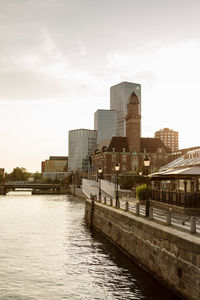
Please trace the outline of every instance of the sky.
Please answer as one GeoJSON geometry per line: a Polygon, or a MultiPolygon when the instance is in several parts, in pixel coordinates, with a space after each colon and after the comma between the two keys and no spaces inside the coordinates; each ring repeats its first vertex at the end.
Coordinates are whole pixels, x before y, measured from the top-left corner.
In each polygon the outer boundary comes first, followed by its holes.
{"type": "Polygon", "coordinates": [[[52,155],[68,155],[68,130],[81,128],[94,129],[94,114],[97,109],[110,109],[110,87],[123,81],[127,81],[142,84],[142,137],[154,137],[154,132],[165,127],[179,131],[179,148],[200,146],[200,140],[198,132],[200,107],[200,0],[34,0],[0,0],[0,168],[4,168],[10,173],[14,167],[24,167],[30,172],[40,171],[41,161],[52,155]]]}

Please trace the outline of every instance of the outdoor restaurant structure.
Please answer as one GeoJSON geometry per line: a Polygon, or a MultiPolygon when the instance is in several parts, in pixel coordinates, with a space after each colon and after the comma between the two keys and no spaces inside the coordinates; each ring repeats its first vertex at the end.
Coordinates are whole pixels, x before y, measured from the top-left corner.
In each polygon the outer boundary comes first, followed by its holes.
{"type": "Polygon", "coordinates": [[[185,214],[190,215],[200,215],[200,149],[195,149],[197,150],[187,152],[187,153],[163,167],[156,173],[150,174],[151,184],[152,188],[150,193],[151,203],[153,206],[160,207],[168,209],[185,214]]]}

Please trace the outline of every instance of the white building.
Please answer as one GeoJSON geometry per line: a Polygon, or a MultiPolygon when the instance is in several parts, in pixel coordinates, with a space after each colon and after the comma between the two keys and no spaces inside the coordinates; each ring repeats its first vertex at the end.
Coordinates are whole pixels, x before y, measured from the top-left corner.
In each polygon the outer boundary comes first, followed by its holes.
{"type": "Polygon", "coordinates": [[[78,170],[83,172],[87,172],[90,168],[89,157],[92,153],[93,150],[96,145],[97,137],[97,133],[95,130],[83,129],[75,129],[77,130],[73,130],[69,131],[68,148],[68,170],[78,170]]]}
{"type": "Polygon", "coordinates": [[[139,101],[139,113],[141,116],[141,85],[139,84],[127,82],[122,82],[116,85],[115,85],[110,88],[110,108],[111,110],[115,110],[117,113],[117,122],[116,135],[119,136],[126,136],[126,132],[125,117],[127,113],[127,102],[129,97],[134,91],[137,96],[139,101]]]}
{"type": "Polygon", "coordinates": [[[94,115],[94,130],[98,131],[97,132],[97,144],[98,144],[104,140],[105,140],[112,137],[112,136],[116,136],[116,111],[112,110],[108,110],[102,109],[101,110],[97,110],[94,115]]]}

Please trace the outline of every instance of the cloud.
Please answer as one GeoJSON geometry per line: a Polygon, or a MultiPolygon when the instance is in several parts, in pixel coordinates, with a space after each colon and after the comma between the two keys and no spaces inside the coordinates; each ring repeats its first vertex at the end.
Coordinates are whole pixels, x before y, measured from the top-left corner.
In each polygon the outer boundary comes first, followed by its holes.
{"type": "Polygon", "coordinates": [[[1,69],[0,76],[1,83],[0,100],[26,99],[27,100],[56,98],[61,99],[69,94],[76,89],[76,92],[79,92],[80,87],[85,86],[93,82],[93,78],[89,71],[76,67],[71,64],[72,60],[80,56],[85,56],[86,52],[85,48],[83,46],[75,52],[68,53],[64,55],[60,50],[51,36],[48,31],[45,29],[41,31],[41,44],[36,47],[35,51],[28,49],[25,54],[13,56],[11,59],[5,57],[1,59],[0,64],[1,69]]]}

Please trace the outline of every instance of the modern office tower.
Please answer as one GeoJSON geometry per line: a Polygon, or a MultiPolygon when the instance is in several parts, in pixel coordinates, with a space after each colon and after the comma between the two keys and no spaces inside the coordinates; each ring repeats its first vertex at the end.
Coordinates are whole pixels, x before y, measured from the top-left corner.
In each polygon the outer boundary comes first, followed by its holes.
{"type": "Polygon", "coordinates": [[[127,82],[123,82],[116,85],[115,85],[110,88],[110,109],[112,110],[116,110],[117,112],[117,122],[116,135],[119,136],[126,136],[126,130],[125,117],[127,113],[127,102],[129,97],[134,91],[137,96],[139,101],[139,113],[141,116],[141,85],[139,84],[127,82]]]}
{"type": "Polygon", "coordinates": [[[178,132],[168,128],[163,128],[165,129],[160,129],[160,130],[155,132],[154,137],[156,138],[160,138],[166,146],[167,146],[173,151],[177,151],[179,147],[178,136],[178,132]]]}
{"type": "Polygon", "coordinates": [[[78,170],[83,172],[87,172],[90,168],[89,157],[92,153],[93,150],[96,145],[97,137],[97,133],[95,130],[83,129],[75,129],[77,130],[73,130],[69,131],[68,148],[68,169],[71,170],[78,170]]]}
{"type": "Polygon", "coordinates": [[[98,131],[97,132],[97,144],[98,144],[104,140],[105,140],[113,136],[116,136],[116,111],[112,110],[106,110],[102,109],[104,110],[97,110],[94,115],[94,130],[98,131]]]}

